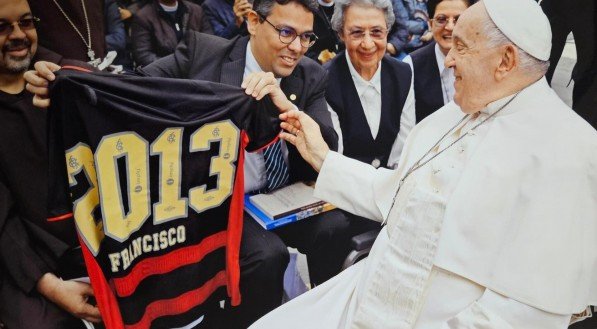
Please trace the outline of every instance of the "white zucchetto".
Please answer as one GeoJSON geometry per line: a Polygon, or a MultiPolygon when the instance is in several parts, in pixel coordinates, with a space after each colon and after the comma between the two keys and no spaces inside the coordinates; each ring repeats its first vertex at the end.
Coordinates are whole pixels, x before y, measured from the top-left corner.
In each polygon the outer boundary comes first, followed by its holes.
{"type": "Polygon", "coordinates": [[[548,60],[550,56],[552,35],[549,21],[539,5],[534,0],[482,0],[490,17],[495,24],[503,34],[507,37],[517,46],[532,56],[540,60],[548,60]]]}

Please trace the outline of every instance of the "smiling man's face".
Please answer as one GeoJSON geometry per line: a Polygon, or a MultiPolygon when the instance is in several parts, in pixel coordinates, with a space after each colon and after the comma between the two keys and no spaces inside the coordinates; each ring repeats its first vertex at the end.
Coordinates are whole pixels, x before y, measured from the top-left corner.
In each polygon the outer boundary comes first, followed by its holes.
{"type": "Polygon", "coordinates": [[[4,24],[9,32],[12,28],[12,32],[4,34],[0,35],[0,73],[17,74],[25,71],[30,67],[31,60],[37,49],[37,34],[35,28],[22,29],[18,24],[12,24],[21,20],[31,19],[33,17],[28,4],[26,0],[2,0],[0,3],[0,24],[4,24]]]}
{"type": "MultiPolygon", "coordinates": [[[[289,76],[308,49],[302,46],[298,37],[288,45],[280,41],[279,32],[272,26],[265,21],[261,21],[256,13],[252,12],[248,18],[248,29],[251,36],[251,49],[255,58],[263,71],[268,72],[273,72],[276,77],[284,77],[289,76]]],[[[290,2],[284,5],[274,4],[270,14],[266,17],[269,22],[278,28],[291,28],[299,35],[306,32],[312,32],[314,18],[313,13],[302,5],[296,2],[290,2]]]]}

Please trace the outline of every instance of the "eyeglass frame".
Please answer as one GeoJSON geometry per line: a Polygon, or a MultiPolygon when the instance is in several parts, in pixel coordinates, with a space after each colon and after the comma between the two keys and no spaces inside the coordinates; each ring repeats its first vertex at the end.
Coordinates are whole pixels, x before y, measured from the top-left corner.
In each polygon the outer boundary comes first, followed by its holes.
{"type": "Polygon", "coordinates": [[[379,28],[383,35],[379,37],[375,37],[372,35],[372,31],[378,29],[377,27],[370,30],[368,29],[364,29],[361,36],[357,37],[352,36],[351,33],[355,33],[359,30],[355,30],[351,31],[348,29],[344,30],[348,33],[348,38],[354,41],[362,41],[364,40],[366,35],[367,35],[373,40],[386,40],[389,32],[389,29],[385,28],[379,28]]]}
{"type": "Polygon", "coordinates": [[[431,19],[436,23],[438,27],[443,27],[447,25],[451,20],[454,25],[457,23],[457,22],[460,16],[460,15],[453,16],[439,15],[438,16],[431,19]],[[439,18],[442,17],[446,20],[445,21],[444,23],[438,22],[437,18],[439,18]]]}
{"type": "Polygon", "coordinates": [[[20,30],[23,31],[28,31],[34,29],[36,29],[36,25],[41,21],[38,17],[32,16],[28,18],[22,18],[18,20],[8,23],[10,22],[0,22],[0,36],[7,36],[11,34],[15,31],[15,24],[18,25],[20,30]],[[31,27],[24,27],[22,24],[23,21],[31,21],[32,24],[31,27]],[[6,26],[6,31],[2,33],[2,25],[5,24],[6,26]]]}
{"type": "Polygon", "coordinates": [[[286,28],[294,33],[294,37],[289,42],[285,42],[282,38],[282,32],[285,30],[276,26],[272,23],[263,15],[259,13],[257,13],[257,14],[261,20],[266,22],[278,32],[278,34],[280,42],[284,43],[284,44],[288,45],[295,41],[298,36],[299,38],[299,44],[304,48],[309,48],[313,46],[319,38],[318,37],[313,31],[309,32],[304,32],[300,34],[298,34],[296,30],[290,27],[286,27],[286,28]],[[301,35],[306,35],[304,34],[308,33],[315,37],[314,38],[309,44],[308,46],[303,45],[301,35]]]}

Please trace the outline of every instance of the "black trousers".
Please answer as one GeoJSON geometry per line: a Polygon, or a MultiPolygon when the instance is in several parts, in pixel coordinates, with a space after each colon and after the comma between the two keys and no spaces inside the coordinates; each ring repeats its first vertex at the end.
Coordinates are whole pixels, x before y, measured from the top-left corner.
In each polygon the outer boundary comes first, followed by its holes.
{"type": "Polygon", "coordinates": [[[51,302],[46,299],[35,291],[28,294],[20,289],[11,279],[4,277],[0,283],[0,322],[4,323],[6,329],[27,329],[31,328],[40,329],[84,329],[85,327],[82,321],[74,317],[51,302]]]}
{"type": "Polygon", "coordinates": [[[373,227],[379,227],[379,223],[359,218],[355,219],[339,210],[333,210],[328,212],[290,224],[272,231],[267,231],[258,224],[249,216],[245,214],[240,254],[241,277],[240,286],[242,301],[238,307],[229,307],[223,311],[221,328],[229,329],[246,328],[258,319],[281,304],[283,295],[283,275],[289,261],[288,246],[296,248],[307,256],[310,279],[312,283],[319,284],[331,278],[340,272],[342,264],[350,249],[350,239],[355,235],[369,230],[373,227]]]}

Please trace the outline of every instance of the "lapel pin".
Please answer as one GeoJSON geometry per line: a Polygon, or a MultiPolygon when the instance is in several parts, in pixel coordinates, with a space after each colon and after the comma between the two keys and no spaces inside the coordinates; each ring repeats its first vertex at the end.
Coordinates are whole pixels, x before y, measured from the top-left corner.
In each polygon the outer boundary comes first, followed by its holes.
{"type": "Polygon", "coordinates": [[[295,101],[297,98],[298,97],[294,94],[291,94],[289,97],[291,101],[295,101]]]}

